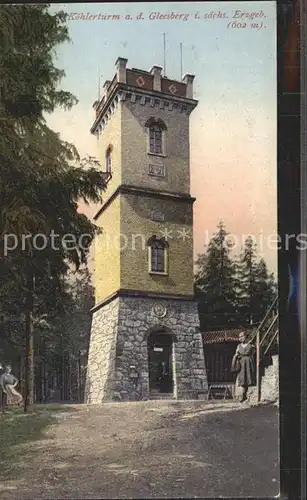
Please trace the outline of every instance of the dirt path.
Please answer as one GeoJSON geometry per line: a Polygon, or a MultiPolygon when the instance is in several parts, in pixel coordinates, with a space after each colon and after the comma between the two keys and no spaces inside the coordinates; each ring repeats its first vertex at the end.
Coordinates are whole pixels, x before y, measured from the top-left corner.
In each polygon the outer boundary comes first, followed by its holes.
{"type": "Polygon", "coordinates": [[[10,472],[0,484],[0,496],[1,500],[63,498],[89,499],[100,498],[156,498],[242,496],[269,497],[278,494],[278,420],[276,407],[262,407],[242,409],[232,403],[147,401],[140,403],[115,403],[98,406],[79,405],[70,407],[70,411],[57,414],[57,422],[45,430],[43,439],[20,445],[20,457],[10,472]]]}

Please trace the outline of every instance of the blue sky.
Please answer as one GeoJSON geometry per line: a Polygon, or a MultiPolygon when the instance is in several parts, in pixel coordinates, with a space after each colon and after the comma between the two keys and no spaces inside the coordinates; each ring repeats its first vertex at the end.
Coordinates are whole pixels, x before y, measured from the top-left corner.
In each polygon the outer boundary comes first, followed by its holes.
{"type": "MultiPolygon", "coordinates": [[[[51,6],[52,11],[61,9],[71,14],[71,19],[75,14],[119,14],[122,20],[68,20],[71,42],[62,45],[58,51],[56,65],[67,72],[61,86],[79,98],[79,104],[70,112],[56,111],[49,119],[49,124],[67,140],[74,142],[82,154],[97,154],[95,140],[89,134],[93,113],[92,104],[97,97],[98,75],[101,74],[101,84],[115,75],[114,63],[119,56],[128,59],[128,66],[148,70],[155,64],[163,65],[163,33],[166,33],[166,74],[169,78],[180,79],[180,43],[183,43],[183,72],[195,74],[194,94],[200,103],[191,116],[191,150],[192,194],[196,197],[194,238],[196,254],[203,250],[205,231],[212,233],[220,219],[224,220],[227,228],[231,233],[239,235],[253,233],[257,242],[261,234],[269,235],[277,231],[276,162],[276,2],[260,2],[148,3],[60,4],[51,6]],[[152,12],[189,14],[189,20],[148,20],[152,12]],[[262,12],[265,17],[258,17],[251,22],[264,23],[261,29],[252,28],[250,18],[232,19],[237,10],[250,14],[262,12]],[[205,19],[205,14],[220,12],[228,18],[205,19]],[[227,28],[228,22],[237,22],[237,27],[227,28]],[[144,20],[135,19],[142,11],[144,20]],[[133,20],[123,19],[128,13],[133,20]],[[201,19],[194,19],[197,11],[201,19]]],[[[263,245],[263,254],[272,270],[277,270],[277,250],[263,245]]]]}
{"type": "Polygon", "coordinates": [[[67,74],[65,85],[80,99],[91,102],[97,91],[97,77],[99,70],[103,79],[108,79],[114,72],[114,63],[118,56],[127,57],[130,66],[148,69],[155,63],[163,65],[163,33],[166,32],[166,74],[171,78],[180,78],[180,43],[183,43],[183,72],[189,72],[196,75],[195,88],[197,98],[213,99],[223,91],[226,99],[240,99],[252,98],[253,103],[263,104],[263,97],[268,104],[274,96],[275,60],[275,2],[219,2],[197,3],[157,3],[64,4],[53,7],[54,11],[60,8],[69,13],[118,14],[124,17],[127,13],[135,18],[141,11],[146,20],[139,21],[118,20],[114,21],[85,20],[72,20],[68,22],[72,42],[61,47],[58,53],[58,64],[65,69],[67,74]],[[249,12],[264,10],[266,27],[259,30],[248,28],[226,28],[228,24],[237,9],[249,12]],[[189,13],[191,18],[187,21],[177,20],[147,20],[151,12],[170,13],[189,13]],[[218,10],[228,15],[230,19],[194,19],[194,13],[199,12],[200,16],[218,10]],[[236,81],[236,85],[228,85],[236,81]]]}

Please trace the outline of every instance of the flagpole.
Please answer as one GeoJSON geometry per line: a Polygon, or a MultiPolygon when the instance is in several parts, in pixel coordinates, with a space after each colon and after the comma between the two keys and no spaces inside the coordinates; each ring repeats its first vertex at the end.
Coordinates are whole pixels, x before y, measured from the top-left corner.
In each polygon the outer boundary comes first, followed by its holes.
{"type": "Polygon", "coordinates": [[[183,73],[183,58],[182,47],[182,43],[180,43],[180,80],[182,79],[183,73]]]}

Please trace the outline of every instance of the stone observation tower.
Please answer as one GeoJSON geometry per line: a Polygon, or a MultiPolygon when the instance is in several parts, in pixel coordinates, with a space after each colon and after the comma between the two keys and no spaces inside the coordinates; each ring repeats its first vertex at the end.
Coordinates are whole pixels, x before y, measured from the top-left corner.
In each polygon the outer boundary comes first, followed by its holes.
{"type": "Polygon", "coordinates": [[[161,76],[162,68],[154,65],[150,71],[127,68],[127,59],[117,58],[115,78],[104,83],[104,96],[93,104],[95,116],[91,131],[97,138],[100,162],[109,179],[103,205],[95,216],[96,224],[103,229],[95,243],[95,268],[94,273],[96,300],[93,314],[85,397],[86,403],[98,403],[109,400],[140,400],[163,397],[189,399],[207,391],[207,379],[196,303],[193,296],[193,199],[190,194],[189,139],[189,116],[198,103],[193,98],[193,75],[186,74],[180,82],[161,76]]]}

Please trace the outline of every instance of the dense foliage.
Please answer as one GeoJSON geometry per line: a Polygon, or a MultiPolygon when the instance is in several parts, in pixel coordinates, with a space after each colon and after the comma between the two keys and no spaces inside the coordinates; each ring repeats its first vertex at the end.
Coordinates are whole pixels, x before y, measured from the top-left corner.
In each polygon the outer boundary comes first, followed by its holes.
{"type": "Polygon", "coordinates": [[[197,271],[195,278],[195,289],[199,304],[200,327],[202,331],[216,330],[226,328],[238,328],[261,322],[267,310],[274,299],[276,292],[276,285],[273,274],[268,272],[267,266],[263,258],[259,258],[255,243],[251,237],[246,238],[243,248],[239,257],[235,256],[230,242],[227,238],[228,234],[223,223],[219,223],[216,233],[212,237],[204,253],[199,255],[196,263],[197,271]]]}
{"type": "Polygon", "coordinates": [[[20,346],[24,335],[27,345],[27,392],[29,401],[33,399],[33,384],[34,372],[33,357],[35,320],[38,306],[37,298],[41,298],[41,306],[48,315],[52,314],[52,307],[56,307],[63,280],[71,262],[77,268],[86,261],[90,245],[97,229],[86,216],[78,212],[78,204],[81,199],[87,203],[101,201],[101,194],[105,186],[105,180],[102,172],[91,166],[85,170],[82,166],[76,147],[62,140],[59,135],[47,126],[45,116],[58,108],[69,109],[78,101],[72,94],[59,87],[65,71],[55,67],[54,62],[58,45],[69,40],[65,12],[50,13],[48,4],[32,5],[5,5],[0,7],[0,42],[2,50],[0,62],[0,199],[1,206],[0,227],[0,269],[3,277],[0,287],[0,315],[3,324],[13,317],[15,321],[10,323],[20,346]],[[24,321],[24,332],[21,325],[24,321]]]}

